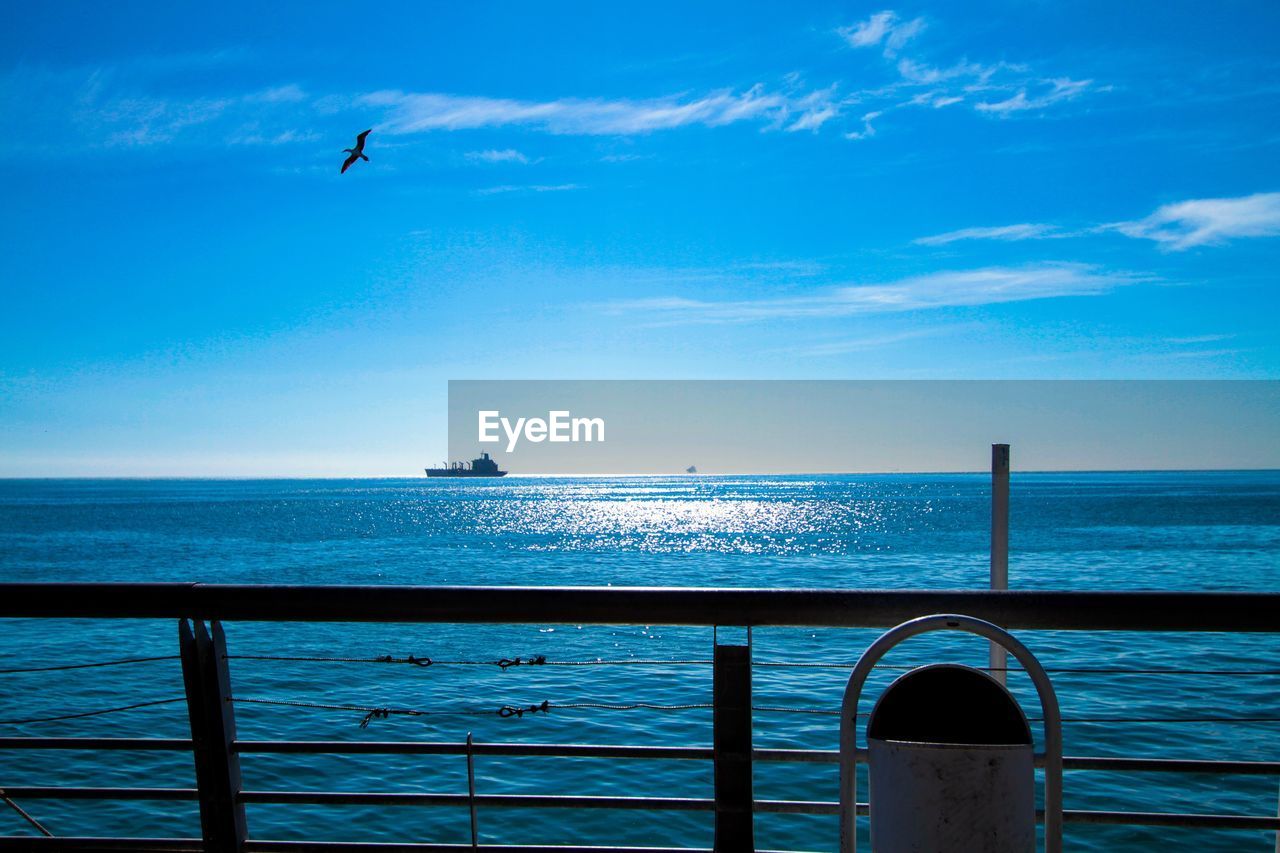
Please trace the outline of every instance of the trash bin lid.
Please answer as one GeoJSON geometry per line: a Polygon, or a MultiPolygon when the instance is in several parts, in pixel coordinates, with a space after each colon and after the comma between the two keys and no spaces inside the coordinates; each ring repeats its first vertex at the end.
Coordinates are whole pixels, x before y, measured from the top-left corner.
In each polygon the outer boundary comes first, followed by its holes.
{"type": "Polygon", "coordinates": [[[985,672],[971,667],[955,664],[936,664],[916,668],[899,677],[888,687],[875,704],[868,723],[867,737],[884,740],[950,744],[1032,744],[1031,731],[1024,713],[1007,689],[985,672]]]}

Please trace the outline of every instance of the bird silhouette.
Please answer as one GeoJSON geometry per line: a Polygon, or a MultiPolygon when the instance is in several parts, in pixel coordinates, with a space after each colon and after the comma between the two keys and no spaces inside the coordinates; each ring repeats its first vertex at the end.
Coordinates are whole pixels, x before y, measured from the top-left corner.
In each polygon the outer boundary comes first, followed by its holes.
{"type": "Polygon", "coordinates": [[[355,148],[344,149],[344,153],[349,153],[350,156],[346,159],[341,168],[341,173],[345,173],[350,166],[359,159],[367,161],[370,159],[363,152],[367,135],[371,132],[371,128],[361,133],[357,136],[355,148]]]}

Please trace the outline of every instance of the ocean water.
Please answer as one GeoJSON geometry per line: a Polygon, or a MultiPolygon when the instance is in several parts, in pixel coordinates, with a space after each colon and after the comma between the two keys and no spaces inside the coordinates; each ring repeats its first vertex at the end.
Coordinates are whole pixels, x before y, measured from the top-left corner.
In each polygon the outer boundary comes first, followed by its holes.
{"type": "MultiPolygon", "coordinates": [[[[981,588],[987,573],[989,479],[985,474],[581,479],[207,481],[0,481],[0,581],[189,581],[255,583],[626,585],[894,588],[981,588]]],[[[699,705],[710,701],[712,630],[647,625],[639,612],[634,626],[536,624],[508,626],[292,624],[234,623],[226,626],[236,697],[427,711],[361,723],[363,712],[241,702],[235,707],[241,739],[462,740],[706,746],[711,742],[711,711],[553,707],[550,713],[501,718],[496,711],[506,704],[699,705]],[[409,656],[448,661],[428,667],[258,658],[409,656]],[[488,661],[533,655],[586,665],[497,667],[488,661]]],[[[1280,590],[1280,472],[1015,474],[1012,483],[1010,582],[1017,589],[1280,590]]],[[[1020,636],[1052,671],[1063,709],[1067,754],[1280,761],[1280,722],[1153,722],[1188,716],[1280,717],[1280,674],[1196,675],[1185,670],[1280,670],[1280,638],[1271,635],[1020,632],[1020,636]],[[1061,672],[1089,668],[1184,670],[1160,675],[1061,672]]],[[[0,676],[0,736],[188,736],[182,702],[62,721],[14,723],[183,695],[179,662],[170,658],[121,666],[0,676]]],[[[758,629],[752,632],[754,705],[754,724],[756,747],[836,748],[838,707],[848,668],[877,631],[758,629]]],[[[477,792],[709,797],[710,762],[486,757],[476,760],[477,792]]],[[[1067,808],[1275,815],[1276,778],[1073,771],[1065,776],[1067,808]]],[[[466,765],[460,756],[243,756],[245,789],[466,793],[466,765]]],[[[479,834],[487,842],[710,846],[710,813],[480,809],[479,834]]],[[[467,842],[468,814],[459,808],[250,805],[247,814],[252,837],[278,839],[467,842]]],[[[0,620],[0,670],[176,653],[176,626],[169,621],[0,620]]],[[[192,761],[186,753],[0,752],[0,785],[193,785],[192,761]]],[[[29,800],[22,804],[56,834],[194,836],[200,831],[194,803],[29,800]]],[[[1067,825],[1068,850],[1273,850],[1273,833],[1067,825]]],[[[757,799],[835,800],[836,767],[756,763],[757,799]]],[[[761,849],[833,850],[837,833],[834,817],[760,814],[755,822],[761,849]]],[[[982,664],[986,646],[971,637],[911,640],[884,661],[897,667],[943,659],[982,664]]],[[[1029,686],[1015,675],[1010,684],[1031,717],[1040,716],[1029,686]]],[[[0,810],[0,835],[29,832],[16,813],[0,810]]],[[[871,695],[902,670],[878,671],[871,695]]]]}

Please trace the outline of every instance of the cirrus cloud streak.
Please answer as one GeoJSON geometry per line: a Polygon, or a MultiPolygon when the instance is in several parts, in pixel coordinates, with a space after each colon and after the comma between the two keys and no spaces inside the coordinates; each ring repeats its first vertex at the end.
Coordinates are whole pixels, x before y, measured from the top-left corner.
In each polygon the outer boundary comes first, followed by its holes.
{"type": "Polygon", "coordinates": [[[642,315],[650,319],[674,323],[710,323],[762,321],[786,319],[816,319],[982,305],[1062,297],[1102,295],[1120,286],[1152,280],[1132,273],[1106,271],[1091,264],[1048,262],[1014,267],[990,267],[968,270],[939,272],[904,278],[889,283],[846,285],[802,296],[717,301],[671,296],[613,302],[604,307],[609,313],[642,315]]]}
{"type": "Polygon", "coordinates": [[[1266,192],[1235,198],[1194,199],[1161,206],[1149,216],[1136,221],[1113,223],[1100,227],[1106,230],[1114,230],[1130,237],[1152,240],[1171,250],[1178,251],[1204,245],[1218,245],[1237,238],[1280,236],[1280,192],[1266,192]]]}
{"type": "Polygon", "coordinates": [[[360,104],[389,111],[379,129],[387,133],[405,134],[437,130],[464,130],[523,125],[555,134],[598,135],[633,135],[693,125],[713,127],[746,121],[764,122],[768,127],[792,130],[815,129],[840,111],[833,87],[800,95],[769,92],[760,84],[740,93],[725,89],[697,98],[666,97],[642,100],[565,98],[545,101],[534,101],[437,93],[417,93],[388,90],[369,93],[358,98],[360,104]]]}
{"type": "Polygon", "coordinates": [[[1054,225],[1031,223],[1021,223],[1012,225],[989,227],[972,227],[916,239],[914,243],[922,245],[942,245],[959,241],[984,239],[1006,241],[1016,241],[1064,236],[1054,225]]]}
{"type": "Polygon", "coordinates": [[[1142,219],[1096,225],[1076,231],[1066,231],[1052,224],[1023,223],[1001,226],[967,228],[919,238],[912,242],[920,245],[937,246],[964,240],[987,240],[1014,241],[1071,237],[1109,232],[1116,232],[1132,238],[1152,240],[1171,252],[1207,245],[1221,245],[1235,239],[1280,236],[1280,192],[1262,192],[1243,197],[1194,199],[1163,205],[1142,219]]]}

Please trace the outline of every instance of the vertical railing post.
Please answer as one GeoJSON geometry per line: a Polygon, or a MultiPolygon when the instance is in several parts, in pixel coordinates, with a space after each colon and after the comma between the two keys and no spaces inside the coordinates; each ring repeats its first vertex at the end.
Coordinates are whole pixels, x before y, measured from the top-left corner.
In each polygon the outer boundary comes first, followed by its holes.
{"type": "Polygon", "coordinates": [[[190,726],[197,789],[199,796],[201,827],[201,835],[207,845],[215,838],[217,822],[211,796],[214,789],[204,722],[204,706],[200,660],[194,634],[190,622],[185,618],[179,620],[179,647],[190,726]]]}
{"type": "Polygon", "coordinates": [[[750,645],[716,645],[714,649],[713,670],[713,730],[715,825],[714,850],[720,852],[749,853],[754,850],[753,821],[751,680],[750,645]]]}
{"type": "Polygon", "coordinates": [[[468,800],[470,823],[470,837],[472,849],[478,849],[478,835],[476,801],[476,791],[474,769],[473,739],[472,733],[467,732],[466,749],[468,784],[468,800]]]}
{"type": "MultiPolygon", "coordinates": [[[[1010,448],[1008,444],[993,444],[991,466],[992,483],[991,504],[990,587],[993,591],[1008,590],[1009,481],[1010,467],[1010,448]]],[[[1007,684],[1007,652],[999,643],[991,642],[989,654],[989,673],[1002,685],[1007,684]]]]}
{"type": "Polygon", "coordinates": [[[199,619],[193,624],[184,619],[179,622],[180,648],[191,729],[200,807],[202,835],[207,853],[240,853],[248,836],[244,806],[238,800],[241,783],[239,759],[233,747],[236,734],[224,632],[218,622],[212,622],[212,634],[199,619]]]}

